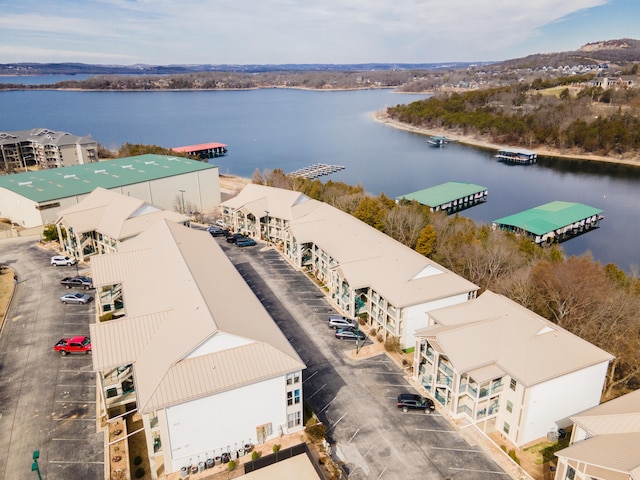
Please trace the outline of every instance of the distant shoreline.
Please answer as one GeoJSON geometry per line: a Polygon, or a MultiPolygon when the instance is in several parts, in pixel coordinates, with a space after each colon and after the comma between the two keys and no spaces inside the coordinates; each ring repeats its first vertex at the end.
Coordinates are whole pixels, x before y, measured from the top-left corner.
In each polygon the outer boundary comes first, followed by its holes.
{"type": "MultiPolygon", "coordinates": [[[[388,116],[385,110],[379,110],[369,115],[375,121],[387,125],[394,128],[428,136],[444,136],[453,141],[464,144],[489,149],[497,150],[508,147],[514,148],[518,146],[501,145],[493,143],[485,139],[470,135],[461,134],[455,131],[446,129],[437,129],[418,127],[403,123],[393,119],[388,116]]],[[[626,165],[634,167],[640,167],[640,156],[626,157],[602,156],[577,152],[573,153],[547,147],[539,147],[534,149],[539,156],[558,158],[581,161],[588,161],[626,165]]]]}

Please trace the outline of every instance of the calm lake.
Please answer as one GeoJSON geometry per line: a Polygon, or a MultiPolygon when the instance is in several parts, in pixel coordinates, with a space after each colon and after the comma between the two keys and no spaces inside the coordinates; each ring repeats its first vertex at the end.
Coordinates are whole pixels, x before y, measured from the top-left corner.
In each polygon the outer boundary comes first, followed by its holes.
{"type": "MultiPolygon", "coordinates": [[[[461,215],[483,223],[555,200],[583,203],[603,210],[605,218],[600,228],[561,244],[568,255],[578,255],[588,251],[603,264],[614,263],[628,271],[640,264],[638,241],[640,235],[640,170],[611,165],[543,158],[532,166],[509,166],[494,160],[494,152],[453,143],[443,148],[432,148],[427,142],[427,137],[392,128],[372,121],[369,114],[385,107],[421,99],[424,95],[397,94],[389,90],[328,92],[276,89],[241,91],[121,92],[21,91],[0,92],[0,132],[44,127],[80,135],[91,135],[102,145],[115,149],[124,143],[153,144],[170,147],[210,142],[228,143],[229,155],[211,161],[220,166],[220,172],[248,177],[256,170],[280,168],[287,172],[316,163],[339,164],[347,168],[324,178],[364,186],[368,192],[394,197],[450,181],[472,182],[489,188],[488,202],[464,211],[461,215]]],[[[31,78],[30,84],[47,82],[31,78]]]]}

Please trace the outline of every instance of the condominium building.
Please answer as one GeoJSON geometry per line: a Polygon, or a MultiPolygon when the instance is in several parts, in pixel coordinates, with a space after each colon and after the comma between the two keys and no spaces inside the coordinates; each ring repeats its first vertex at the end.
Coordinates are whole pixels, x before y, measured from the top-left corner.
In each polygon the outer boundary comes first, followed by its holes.
{"type": "Polygon", "coordinates": [[[568,427],[570,415],[599,404],[609,363],[613,356],[505,297],[486,290],[482,295],[471,301],[429,312],[429,326],[414,332],[417,339],[414,358],[414,378],[431,397],[453,418],[467,420],[487,432],[498,431],[514,445],[521,446],[568,427]]]}
{"type": "Polygon", "coordinates": [[[384,339],[395,338],[404,349],[415,345],[414,331],[427,325],[427,314],[430,310],[465,302],[475,297],[479,287],[341,210],[297,192],[249,183],[237,196],[221,203],[223,218],[232,228],[274,244],[293,265],[312,274],[325,288],[332,303],[348,316],[366,319],[366,328],[373,329],[384,339]]]}
{"type": "Polygon", "coordinates": [[[97,143],[90,135],[81,137],[65,132],[55,131],[44,128],[9,132],[0,132],[0,168],[9,171],[26,171],[30,169],[38,170],[98,162],[97,143]]]}

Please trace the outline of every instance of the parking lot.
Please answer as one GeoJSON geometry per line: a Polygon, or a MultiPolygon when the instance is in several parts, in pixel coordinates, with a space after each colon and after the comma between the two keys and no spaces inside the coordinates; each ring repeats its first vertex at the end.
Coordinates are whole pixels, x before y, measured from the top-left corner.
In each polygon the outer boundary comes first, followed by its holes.
{"type": "Polygon", "coordinates": [[[328,326],[328,315],[335,312],[326,299],[324,293],[304,274],[295,270],[274,249],[263,249],[261,245],[248,248],[239,248],[216,239],[283,331],[307,366],[303,376],[304,396],[327,427],[328,435],[336,459],[352,479],[383,479],[408,478],[474,480],[479,479],[505,479],[510,477],[480,446],[469,444],[452,424],[438,413],[431,414],[415,411],[404,413],[396,407],[397,394],[404,392],[414,392],[401,369],[386,355],[354,360],[345,353],[355,347],[355,342],[337,340],[328,326]]]}
{"type": "Polygon", "coordinates": [[[36,238],[4,240],[1,246],[0,263],[8,265],[18,273],[19,281],[0,338],[0,478],[37,478],[37,472],[32,472],[33,452],[39,450],[38,467],[43,478],[48,480],[95,479],[104,477],[103,436],[96,432],[96,385],[91,363],[91,357],[87,355],[71,355],[64,357],[53,351],[53,345],[61,338],[76,335],[88,335],[95,307],[93,302],[86,305],[63,305],[58,297],[68,292],[59,282],[65,276],[76,275],[76,266],[51,267],[50,262],[51,253],[36,246],[36,238]]]}

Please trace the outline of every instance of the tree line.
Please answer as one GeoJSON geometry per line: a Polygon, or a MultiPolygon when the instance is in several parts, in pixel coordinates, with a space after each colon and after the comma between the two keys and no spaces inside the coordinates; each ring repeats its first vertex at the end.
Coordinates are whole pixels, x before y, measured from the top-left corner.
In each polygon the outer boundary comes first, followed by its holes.
{"type": "Polygon", "coordinates": [[[609,399],[640,387],[640,282],[636,272],[628,274],[614,264],[601,265],[588,254],[566,257],[562,248],[556,244],[546,248],[534,245],[529,239],[483,225],[457,214],[449,216],[441,212],[432,213],[429,208],[414,201],[395,201],[384,194],[374,197],[367,194],[361,185],[354,186],[339,182],[304,179],[287,175],[280,169],[253,173],[252,182],[301,192],[314,199],[327,203],[348,213],[478,285],[482,291],[489,289],[503,295],[615,356],[608,371],[603,398],[609,399]]]}

